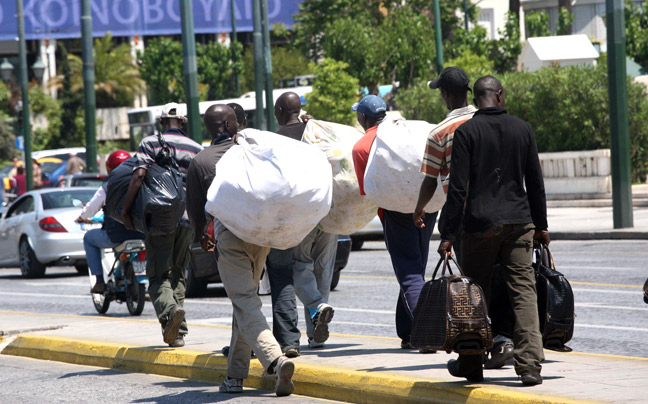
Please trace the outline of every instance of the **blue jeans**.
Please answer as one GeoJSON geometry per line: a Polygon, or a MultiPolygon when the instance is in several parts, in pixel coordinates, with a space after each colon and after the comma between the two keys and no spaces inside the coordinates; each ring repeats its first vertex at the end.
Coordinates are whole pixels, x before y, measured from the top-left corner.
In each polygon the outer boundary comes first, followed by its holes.
{"type": "Polygon", "coordinates": [[[84,248],[86,253],[86,257],[89,268],[92,275],[103,278],[103,269],[101,257],[101,249],[114,248],[120,244],[110,240],[105,230],[99,229],[93,229],[86,232],[83,239],[84,248]]]}

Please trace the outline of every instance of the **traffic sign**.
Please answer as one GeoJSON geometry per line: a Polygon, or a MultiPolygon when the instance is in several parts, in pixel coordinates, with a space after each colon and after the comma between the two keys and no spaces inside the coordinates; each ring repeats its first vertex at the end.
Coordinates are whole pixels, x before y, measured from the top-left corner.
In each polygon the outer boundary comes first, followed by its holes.
{"type": "Polygon", "coordinates": [[[15,145],[18,150],[23,151],[24,151],[24,136],[20,135],[21,136],[17,136],[15,140],[15,145]]]}

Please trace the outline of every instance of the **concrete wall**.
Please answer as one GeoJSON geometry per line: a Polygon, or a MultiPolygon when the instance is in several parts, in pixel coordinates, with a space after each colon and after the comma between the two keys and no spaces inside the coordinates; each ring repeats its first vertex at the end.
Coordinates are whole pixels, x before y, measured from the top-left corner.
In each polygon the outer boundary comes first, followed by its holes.
{"type": "Polygon", "coordinates": [[[609,149],[600,149],[602,150],[546,153],[540,153],[540,158],[547,194],[611,194],[611,166],[609,149]]]}
{"type": "Polygon", "coordinates": [[[97,141],[114,140],[129,140],[129,130],[127,112],[129,108],[127,107],[123,107],[121,108],[107,108],[97,109],[96,114],[96,119],[98,123],[97,128],[97,141]]]}

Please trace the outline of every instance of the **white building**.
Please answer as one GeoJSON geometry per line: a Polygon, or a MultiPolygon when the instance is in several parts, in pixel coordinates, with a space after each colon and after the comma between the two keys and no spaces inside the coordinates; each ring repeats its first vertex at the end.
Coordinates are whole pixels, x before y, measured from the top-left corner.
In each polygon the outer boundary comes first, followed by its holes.
{"type": "Polygon", "coordinates": [[[529,38],[525,43],[518,59],[518,70],[524,70],[532,72],[553,64],[558,64],[562,66],[573,65],[593,65],[599,54],[594,47],[589,39],[586,35],[572,35],[529,38]]]}

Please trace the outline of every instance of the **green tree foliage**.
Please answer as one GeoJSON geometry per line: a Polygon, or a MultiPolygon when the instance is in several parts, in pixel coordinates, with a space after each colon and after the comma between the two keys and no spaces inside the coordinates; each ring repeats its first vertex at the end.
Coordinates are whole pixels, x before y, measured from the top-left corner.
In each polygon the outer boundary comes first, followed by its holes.
{"type": "MultiPolygon", "coordinates": [[[[131,56],[129,44],[125,43],[115,46],[111,34],[107,33],[104,37],[95,39],[94,44],[95,82],[96,102],[97,108],[104,108],[132,106],[135,95],[144,90],[144,83],[140,77],[139,71],[131,56]]],[[[82,73],[83,65],[82,59],[78,56],[69,54],[67,57],[70,68],[75,74],[70,78],[70,87],[72,91],[83,92],[84,85],[82,73]]],[[[64,85],[61,79],[54,79],[53,84],[58,90],[64,85]]]]}
{"type": "MultiPolygon", "coordinates": [[[[147,42],[145,51],[139,54],[138,61],[141,77],[145,80],[151,104],[158,105],[170,102],[185,102],[182,43],[165,37],[158,37],[147,42]]],[[[196,48],[199,88],[199,96],[201,101],[223,99],[234,95],[234,74],[243,70],[242,46],[239,42],[232,43],[229,48],[215,42],[211,42],[205,45],[198,43],[196,48]]]]}
{"type": "Polygon", "coordinates": [[[68,144],[77,146],[85,143],[85,131],[84,112],[83,107],[84,103],[83,92],[74,90],[73,85],[74,76],[79,76],[82,72],[72,70],[69,61],[67,51],[64,46],[60,45],[60,60],[58,61],[62,75],[61,83],[58,93],[58,100],[60,104],[62,112],[61,119],[61,131],[60,135],[56,136],[52,134],[47,142],[37,143],[45,148],[55,148],[66,147],[68,144]]]}
{"type": "Polygon", "coordinates": [[[526,34],[527,38],[533,37],[537,37],[550,36],[551,32],[549,28],[549,15],[544,11],[531,11],[525,14],[526,34]]]}
{"type": "Polygon", "coordinates": [[[481,26],[477,25],[468,32],[463,28],[455,30],[454,40],[451,42],[447,42],[444,46],[444,58],[453,59],[467,52],[480,56],[489,54],[490,48],[490,42],[487,38],[487,30],[481,26]]]}
{"type": "MultiPolygon", "coordinates": [[[[510,73],[499,76],[505,89],[508,112],[528,122],[534,130],[539,152],[547,152],[609,148],[610,138],[609,107],[607,87],[607,68],[604,60],[594,67],[564,66],[547,67],[535,72],[510,73]]],[[[648,114],[648,99],[645,86],[634,82],[628,76],[628,104],[632,175],[633,181],[645,181],[648,170],[648,114]]],[[[397,99],[401,110],[408,119],[422,119],[432,122],[438,122],[444,118],[446,112],[439,95],[425,86],[425,82],[422,80],[409,89],[400,93],[397,99]]],[[[478,77],[471,75],[472,81],[478,77]]]]}
{"type": "Polygon", "coordinates": [[[44,129],[40,128],[33,130],[32,137],[33,150],[41,150],[51,148],[74,146],[78,146],[80,143],[71,143],[61,137],[63,121],[62,120],[63,112],[61,104],[55,100],[39,86],[34,86],[29,89],[29,97],[32,116],[44,115],[48,122],[48,127],[44,129]]]}
{"type": "Polygon", "coordinates": [[[556,35],[567,35],[571,34],[571,28],[574,20],[574,16],[566,7],[561,7],[559,13],[557,22],[556,35]]]}
{"type": "Polygon", "coordinates": [[[635,6],[632,1],[625,1],[625,19],[626,41],[626,54],[633,59],[644,68],[648,69],[648,0],[640,7],[635,6]]]}
{"type": "Polygon", "coordinates": [[[9,160],[15,156],[16,150],[14,144],[15,140],[15,136],[12,129],[11,109],[9,105],[9,101],[11,97],[11,92],[5,83],[0,81],[0,160],[9,160]]]}
{"type": "Polygon", "coordinates": [[[336,61],[327,57],[320,63],[311,67],[316,76],[312,92],[306,95],[307,101],[305,108],[311,116],[317,119],[340,123],[350,125],[355,121],[356,115],[351,109],[351,105],[358,100],[358,80],[349,74],[346,70],[348,66],[343,62],[336,61]]]}
{"type": "MultiPolygon", "coordinates": [[[[280,88],[282,80],[313,73],[308,60],[299,49],[276,46],[271,47],[273,79],[273,84],[274,88],[280,88]]],[[[242,92],[254,91],[254,72],[253,47],[248,47],[245,51],[242,62],[243,67],[241,78],[241,86],[242,92]]]]}
{"type": "Polygon", "coordinates": [[[521,52],[522,46],[520,39],[520,34],[518,18],[515,13],[507,12],[507,21],[503,30],[497,30],[500,35],[500,39],[494,42],[492,48],[491,59],[494,64],[495,70],[499,73],[509,72],[515,70],[518,58],[521,52]]]}

